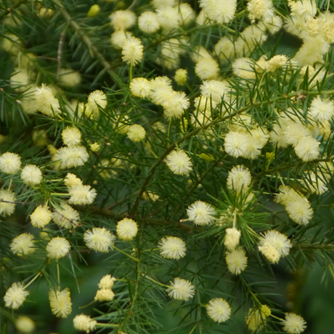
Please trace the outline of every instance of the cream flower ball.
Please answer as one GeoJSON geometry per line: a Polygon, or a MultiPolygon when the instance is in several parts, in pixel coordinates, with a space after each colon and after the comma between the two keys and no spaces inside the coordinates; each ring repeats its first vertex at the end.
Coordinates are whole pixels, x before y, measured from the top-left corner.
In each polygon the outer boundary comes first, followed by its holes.
{"type": "Polygon", "coordinates": [[[179,151],[173,150],[166,158],[166,163],[170,170],[174,173],[178,175],[188,175],[189,173],[192,169],[192,163],[190,159],[186,153],[182,150],[177,150],[179,151]]]}
{"type": "Polygon", "coordinates": [[[88,248],[101,252],[107,253],[113,245],[115,240],[115,236],[109,231],[105,228],[98,228],[96,227],[91,230],[87,230],[84,234],[84,240],[88,248]]]}
{"type": "Polygon", "coordinates": [[[7,174],[15,174],[20,170],[21,164],[21,159],[19,155],[15,153],[8,152],[4,153],[0,156],[0,171],[7,174]]]}
{"type": "Polygon", "coordinates": [[[145,138],[146,132],[144,128],[142,126],[138,124],[135,124],[130,126],[129,125],[127,135],[130,140],[134,142],[138,142],[145,138]]]}
{"type": "Polygon", "coordinates": [[[199,225],[207,225],[211,223],[215,220],[215,217],[214,217],[216,213],[214,208],[209,204],[205,202],[201,201],[197,201],[190,205],[187,210],[187,214],[190,220],[194,222],[194,224],[199,225]]]}
{"type": "Polygon", "coordinates": [[[210,301],[206,307],[207,311],[208,314],[210,318],[219,323],[227,321],[230,318],[231,314],[231,309],[228,303],[222,298],[215,298],[211,300],[210,301]]]}
{"type": "Polygon", "coordinates": [[[39,167],[35,166],[37,165],[28,164],[22,169],[21,174],[21,178],[25,184],[26,183],[28,185],[37,185],[41,183],[42,179],[42,173],[39,167]]]}
{"type": "Polygon", "coordinates": [[[195,293],[194,288],[194,286],[190,281],[176,277],[167,290],[169,296],[174,299],[182,300],[187,301],[188,299],[193,297],[195,293]]]}
{"type": "Polygon", "coordinates": [[[124,220],[119,221],[117,225],[116,230],[118,237],[124,241],[129,241],[133,239],[137,234],[138,230],[137,224],[134,220],[127,218],[122,219],[124,220]]]}
{"type": "Polygon", "coordinates": [[[55,237],[50,240],[46,247],[47,255],[50,259],[59,259],[65,256],[69,252],[70,248],[70,244],[65,238],[61,237],[55,237]]]}
{"type": "Polygon", "coordinates": [[[185,242],[181,239],[177,237],[169,236],[165,237],[163,237],[159,242],[158,246],[160,250],[160,255],[165,258],[172,259],[179,259],[185,256],[186,252],[186,246],[185,242]]]}

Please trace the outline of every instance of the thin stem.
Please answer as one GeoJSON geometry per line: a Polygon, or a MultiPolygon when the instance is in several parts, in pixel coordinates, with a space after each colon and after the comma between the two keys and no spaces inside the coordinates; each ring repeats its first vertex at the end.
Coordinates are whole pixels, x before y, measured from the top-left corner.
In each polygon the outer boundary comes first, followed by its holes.
{"type": "Polygon", "coordinates": [[[40,271],[39,273],[35,275],[33,279],[26,285],[25,284],[25,288],[26,288],[34,282],[38,277],[42,275],[40,271]]]}
{"type": "Polygon", "coordinates": [[[170,286],[159,282],[150,277],[146,275],[142,274],[142,276],[161,286],[169,288],[170,286]]]}
{"type": "Polygon", "coordinates": [[[139,259],[136,258],[127,253],[120,249],[115,246],[113,246],[114,249],[127,256],[133,260],[137,262],[139,262],[139,259]]]}
{"type": "Polygon", "coordinates": [[[59,262],[57,259],[57,276],[58,288],[60,291],[60,273],[59,266],[59,262]]]}

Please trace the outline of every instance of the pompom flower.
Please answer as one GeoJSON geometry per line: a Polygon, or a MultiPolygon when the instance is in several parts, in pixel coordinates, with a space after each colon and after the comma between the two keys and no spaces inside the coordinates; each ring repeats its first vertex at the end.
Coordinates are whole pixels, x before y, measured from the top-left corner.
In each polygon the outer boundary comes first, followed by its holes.
{"type": "Polygon", "coordinates": [[[86,331],[86,333],[88,333],[93,330],[95,329],[97,322],[96,320],[92,319],[88,316],[83,314],[79,314],[81,315],[76,315],[73,320],[73,324],[76,330],[86,331]]]}
{"type": "Polygon", "coordinates": [[[130,37],[130,38],[126,40],[123,46],[122,51],[122,57],[123,61],[133,66],[135,65],[142,60],[143,56],[143,46],[140,39],[139,39],[135,37],[130,37]]]}
{"type": "Polygon", "coordinates": [[[195,293],[194,288],[194,286],[187,280],[176,277],[167,290],[168,294],[170,297],[175,299],[187,301],[188,299],[193,297],[195,293]]]}
{"type": "Polygon", "coordinates": [[[115,240],[115,236],[109,231],[105,228],[94,228],[91,230],[87,230],[84,234],[84,240],[88,248],[101,252],[107,253],[109,250],[113,245],[115,240]]]}
{"type": "Polygon", "coordinates": [[[94,298],[94,300],[100,301],[100,302],[113,300],[115,295],[113,291],[110,289],[99,289],[96,294],[94,298]]]}
{"type": "Polygon", "coordinates": [[[36,325],[35,327],[35,322],[30,318],[26,316],[20,315],[22,316],[18,316],[15,321],[15,326],[17,330],[21,333],[32,333],[35,331],[36,325]]]}
{"type": "Polygon", "coordinates": [[[226,153],[236,158],[244,155],[245,151],[245,147],[247,146],[247,135],[244,133],[237,132],[233,131],[229,131],[226,135],[225,137],[224,146],[226,153]]]}
{"type": "Polygon", "coordinates": [[[97,118],[99,115],[99,107],[103,109],[107,106],[107,98],[104,92],[100,90],[96,90],[91,93],[88,97],[88,99],[84,113],[87,117],[93,118],[97,118]]]}
{"type": "Polygon", "coordinates": [[[292,247],[292,245],[289,239],[283,234],[277,231],[273,230],[268,230],[270,231],[265,232],[260,242],[260,246],[266,245],[270,245],[276,249],[279,254],[280,258],[288,255],[291,247],[292,247]]]}
{"type": "Polygon", "coordinates": [[[119,11],[115,11],[110,15],[111,25],[114,29],[115,30],[126,30],[132,27],[136,22],[136,14],[129,10],[117,10],[119,11]]]}
{"type": "Polygon", "coordinates": [[[55,223],[59,226],[63,228],[72,228],[78,225],[80,221],[80,217],[79,213],[70,206],[68,204],[62,203],[60,207],[55,210],[52,214],[52,218],[55,223]]]}
{"type": "Polygon", "coordinates": [[[52,238],[46,247],[47,255],[50,259],[59,259],[65,256],[69,252],[71,245],[65,238],[57,236],[59,237],[52,238]]]}
{"type": "Polygon", "coordinates": [[[305,137],[300,140],[299,140],[297,145],[294,147],[296,155],[302,160],[306,162],[314,160],[318,158],[320,151],[320,144],[315,138],[309,137],[305,137]]]}
{"type": "Polygon", "coordinates": [[[326,99],[322,99],[319,97],[317,97],[312,100],[309,110],[309,114],[317,121],[323,122],[324,121],[330,121],[332,118],[334,114],[334,102],[326,99]]]}
{"type": "Polygon", "coordinates": [[[225,238],[224,240],[224,244],[227,249],[232,251],[233,250],[238,246],[241,234],[241,232],[235,228],[234,227],[232,228],[227,228],[225,232],[226,232],[225,238]]]}
{"type": "Polygon", "coordinates": [[[139,78],[135,78],[131,81],[130,86],[130,90],[133,95],[139,97],[143,98],[148,97],[149,94],[151,90],[151,86],[149,81],[147,79],[140,77],[139,78]]]}
{"type": "Polygon", "coordinates": [[[113,277],[109,274],[104,276],[103,276],[98,284],[99,289],[111,289],[113,286],[116,279],[117,278],[113,277]]]}
{"type": "Polygon", "coordinates": [[[194,222],[194,224],[199,225],[207,225],[211,223],[215,220],[214,216],[216,213],[213,207],[209,204],[205,202],[201,201],[196,201],[188,207],[187,212],[189,219],[190,220],[194,222]]]}
{"type": "Polygon", "coordinates": [[[175,73],[174,79],[178,85],[184,85],[186,83],[187,79],[187,75],[188,73],[186,69],[177,69],[175,73]]]}
{"type": "Polygon", "coordinates": [[[90,187],[89,185],[75,185],[70,187],[69,188],[69,193],[70,197],[69,202],[71,204],[82,205],[94,203],[93,202],[97,194],[95,189],[90,187]]]}
{"type": "Polygon", "coordinates": [[[186,153],[182,150],[177,150],[179,151],[173,150],[166,158],[166,163],[170,170],[174,173],[178,175],[188,175],[189,173],[192,169],[192,163],[190,159],[186,153]]]}
{"type": "Polygon", "coordinates": [[[230,318],[231,314],[231,309],[228,303],[222,298],[215,298],[211,300],[210,301],[206,307],[207,312],[210,318],[219,323],[227,321],[230,318]]]}
{"type": "Polygon", "coordinates": [[[52,117],[56,114],[60,113],[59,101],[58,100],[53,94],[52,90],[46,85],[42,83],[42,87],[36,88],[35,95],[35,108],[45,115],[51,117],[52,117]]]}
{"type": "Polygon", "coordinates": [[[21,159],[19,155],[15,153],[8,152],[4,153],[0,156],[0,171],[7,174],[15,174],[20,170],[21,164],[21,159]]]}
{"type": "Polygon", "coordinates": [[[244,165],[240,165],[233,167],[231,171],[229,172],[227,180],[227,187],[232,190],[237,191],[235,192],[239,193],[242,191],[246,191],[248,188],[251,182],[251,176],[250,172],[248,168],[243,166],[244,165]]]}
{"type": "Polygon", "coordinates": [[[82,183],[81,179],[80,179],[75,175],[71,173],[68,173],[65,178],[64,181],[65,185],[69,187],[75,186],[78,185],[82,185],[82,183]]]}
{"type": "Polygon", "coordinates": [[[68,288],[65,289],[61,291],[57,290],[50,290],[49,295],[49,300],[51,309],[53,313],[54,314],[58,317],[66,318],[72,311],[72,304],[70,296],[70,292],[68,288]]]}
{"type": "Polygon", "coordinates": [[[10,215],[14,212],[15,208],[15,202],[16,200],[15,195],[11,190],[7,189],[1,189],[0,192],[0,216],[1,216],[5,217],[10,215]]]}
{"type": "Polygon", "coordinates": [[[65,145],[70,146],[75,146],[79,144],[80,144],[81,138],[81,133],[79,129],[75,127],[66,127],[62,132],[62,138],[65,145]]]}
{"type": "Polygon", "coordinates": [[[229,22],[234,18],[237,5],[237,1],[235,0],[226,0],[222,1],[216,0],[217,1],[207,0],[200,0],[199,3],[202,8],[205,15],[208,19],[220,24],[228,23],[229,22]]]}
{"type": "Polygon", "coordinates": [[[4,297],[5,305],[5,306],[9,308],[16,309],[20,307],[22,305],[29,293],[30,292],[26,291],[24,285],[21,283],[13,283],[12,285],[7,291],[4,297]]]}
{"type": "Polygon", "coordinates": [[[125,218],[120,221],[117,224],[116,230],[118,237],[124,241],[129,241],[133,239],[137,234],[138,230],[137,224],[134,220],[127,218],[125,218]]]}
{"type": "Polygon", "coordinates": [[[21,178],[25,184],[26,183],[28,185],[37,185],[41,183],[42,179],[42,173],[39,167],[35,166],[37,165],[28,164],[22,169],[21,174],[21,178]]]}
{"type": "Polygon", "coordinates": [[[44,205],[39,205],[30,216],[31,222],[34,227],[42,228],[48,224],[51,220],[52,218],[52,214],[48,207],[44,205]]]}
{"type": "Polygon", "coordinates": [[[160,249],[160,255],[165,258],[172,259],[179,259],[185,256],[186,252],[186,246],[185,242],[181,239],[177,237],[167,236],[168,237],[163,237],[159,242],[158,246],[160,249]]]}
{"type": "Polygon", "coordinates": [[[298,334],[303,332],[306,328],[306,323],[304,319],[300,316],[293,313],[286,313],[285,316],[285,320],[283,320],[283,326],[284,324],[283,330],[289,333],[294,334],[298,334]]]}
{"type": "Polygon", "coordinates": [[[34,244],[34,237],[32,234],[28,233],[23,233],[16,237],[15,237],[10,245],[10,248],[13,253],[19,256],[30,254],[34,252],[35,251],[34,244]]]}
{"type": "Polygon", "coordinates": [[[64,169],[81,166],[85,164],[89,157],[88,153],[85,147],[83,146],[72,146],[68,147],[63,147],[59,148],[53,158],[54,161],[59,161],[60,163],[60,169],[64,169]]]}
{"type": "Polygon", "coordinates": [[[127,135],[130,140],[134,142],[138,142],[145,138],[146,132],[144,128],[142,126],[138,124],[135,124],[130,126],[129,125],[127,135]]]}
{"type": "Polygon", "coordinates": [[[239,274],[246,269],[247,265],[247,257],[245,251],[241,248],[237,248],[233,250],[226,253],[226,260],[228,268],[228,270],[233,274],[239,275],[237,274],[239,274]]]}
{"type": "Polygon", "coordinates": [[[140,30],[146,33],[150,34],[155,32],[160,29],[160,24],[157,17],[157,14],[153,12],[149,11],[145,11],[139,16],[138,21],[138,26],[140,30]]]}

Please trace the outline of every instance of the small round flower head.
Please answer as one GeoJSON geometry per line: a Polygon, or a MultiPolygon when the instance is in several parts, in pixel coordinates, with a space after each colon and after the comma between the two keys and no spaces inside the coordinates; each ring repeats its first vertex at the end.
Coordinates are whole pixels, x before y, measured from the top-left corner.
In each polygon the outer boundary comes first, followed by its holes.
{"type": "Polygon", "coordinates": [[[88,159],[89,157],[88,153],[85,147],[83,146],[72,146],[68,147],[61,147],[56,153],[53,158],[54,161],[59,161],[60,163],[60,169],[65,169],[74,167],[83,166],[88,159]]]}
{"type": "Polygon", "coordinates": [[[25,184],[26,183],[28,185],[37,185],[41,183],[42,179],[42,173],[40,169],[36,165],[28,164],[22,170],[21,174],[21,178],[25,184]]]}
{"type": "Polygon", "coordinates": [[[35,95],[35,108],[45,115],[48,116],[52,117],[56,114],[60,113],[59,105],[59,101],[55,98],[51,89],[44,84],[42,84],[42,86],[38,88],[36,88],[35,95]]]}
{"type": "Polygon", "coordinates": [[[248,140],[247,134],[241,132],[229,131],[226,135],[225,137],[224,146],[226,153],[236,158],[244,155],[245,153],[245,148],[247,144],[247,140],[248,140]]]}
{"type": "Polygon", "coordinates": [[[126,30],[132,27],[136,22],[136,14],[129,10],[119,10],[114,12],[110,15],[111,23],[111,24],[114,30],[126,30]]]}
{"type": "Polygon", "coordinates": [[[130,32],[122,30],[118,30],[111,34],[111,36],[110,41],[112,46],[116,49],[120,50],[123,48],[124,44],[129,38],[133,37],[133,34],[130,32]]]}
{"type": "Polygon", "coordinates": [[[144,32],[149,34],[154,33],[160,29],[160,24],[157,17],[157,14],[153,12],[149,11],[145,11],[139,16],[138,21],[138,26],[140,30],[144,32]]]}
{"type": "Polygon", "coordinates": [[[96,90],[91,93],[88,97],[87,103],[85,108],[84,113],[87,117],[93,118],[97,118],[99,115],[99,107],[103,109],[107,106],[107,98],[104,92],[100,90],[96,90]]]}
{"type": "Polygon", "coordinates": [[[126,40],[123,46],[122,51],[122,60],[130,65],[134,66],[135,65],[142,60],[143,56],[143,44],[142,46],[141,40],[135,37],[130,37],[130,38],[126,40]]]}
{"type": "Polygon", "coordinates": [[[215,53],[219,58],[221,62],[226,63],[234,56],[235,51],[234,44],[228,37],[224,36],[218,41],[214,48],[215,53]]]}
{"type": "Polygon", "coordinates": [[[244,165],[240,165],[233,167],[231,171],[229,173],[227,180],[227,187],[230,189],[235,191],[239,193],[243,191],[247,190],[251,182],[251,175],[248,168],[243,166],[244,165]]]}
{"type": "Polygon", "coordinates": [[[87,14],[87,17],[94,17],[99,14],[99,13],[101,9],[99,5],[95,4],[96,5],[92,5],[89,10],[87,14]]]}
{"type": "Polygon", "coordinates": [[[62,138],[65,145],[70,146],[75,146],[79,144],[81,140],[81,133],[79,129],[75,127],[66,127],[62,132],[62,138]]]}
{"type": "Polygon", "coordinates": [[[14,212],[15,208],[15,202],[16,200],[15,195],[11,190],[7,189],[1,189],[0,192],[0,216],[1,216],[5,217],[10,215],[14,212]]]}
{"type": "Polygon", "coordinates": [[[255,79],[256,75],[254,71],[254,65],[253,61],[249,58],[238,58],[233,62],[232,66],[233,72],[235,75],[245,79],[255,79]]]}
{"type": "Polygon", "coordinates": [[[187,25],[193,21],[194,21],[195,17],[195,13],[191,6],[189,4],[185,3],[181,3],[179,6],[179,18],[180,24],[185,25],[187,25]]]}
{"type": "Polygon", "coordinates": [[[217,78],[217,77],[219,73],[219,67],[217,62],[212,58],[205,58],[198,61],[195,67],[195,72],[198,77],[203,80],[213,79],[217,78]]]}
{"type": "Polygon", "coordinates": [[[120,221],[117,224],[116,230],[118,237],[124,241],[128,241],[133,239],[137,234],[138,230],[137,224],[134,220],[127,218],[125,218],[120,221]]]}
{"type": "Polygon", "coordinates": [[[98,284],[99,289],[111,289],[113,286],[116,279],[117,278],[113,277],[109,274],[101,278],[100,282],[98,284]]]}
{"type": "Polygon", "coordinates": [[[207,225],[213,222],[215,219],[214,217],[216,213],[214,208],[209,204],[205,202],[201,201],[196,201],[187,208],[187,213],[189,220],[193,221],[195,225],[207,225]]]}
{"type": "Polygon", "coordinates": [[[167,290],[169,297],[176,299],[181,300],[187,301],[188,299],[193,297],[195,293],[194,288],[194,286],[187,280],[176,277],[167,290]]]}
{"type": "Polygon", "coordinates": [[[303,332],[306,328],[306,323],[304,319],[300,316],[293,313],[286,313],[285,316],[285,320],[283,320],[283,326],[284,324],[283,330],[289,333],[294,334],[298,334],[303,332]]]}
{"type": "Polygon", "coordinates": [[[90,187],[89,185],[76,185],[69,187],[69,192],[70,198],[68,202],[71,204],[81,205],[92,204],[97,194],[95,189],[90,187]]]}
{"type": "Polygon", "coordinates": [[[268,315],[268,311],[267,308],[262,307],[266,305],[262,305],[261,309],[250,308],[246,317],[246,322],[247,326],[250,330],[255,331],[258,329],[262,328],[266,320],[267,316],[269,316],[271,312],[268,315]]]}
{"type": "Polygon", "coordinates": [[[175,73],[175,74],[174,78],[177,84],[180,85],[184,85],[186,83],[187,79],[187,73],[188,73],[186,69],[178,69],[175,73]]]}
{"type": "Polygon", "coordinates": [[[62,203],[61,206],[52,212],[52,218],[55,223],[59,226],[63,228],[68,228],[68,229],[72,228],[76,226],[80,223],[80,217],[79,213],[70,206],[68,204],[62,203]]]}
{"type": "Polygon", "coordinates": [[[291,247],[292,247],[290,240],[283,234],[277,231],[273,230],[268,230],[270,231],[265,232],[260,242],[260,246],[266,245],[270,245],[274,247],[277,251],[279,254],[279,256],[283,257],[288,255],[291,247]]]}
{"type": "Polygon", "coordinates": [[[127,135],[130,140],[134,142],[138,142],[144,139],[146,134],[146,132],[144,128],[140,125],[139,124],[135,124],[130,126],[129,125],[127,135]]]}
{"type": "Polygon", "coordinates": [[[65,69],[65,68],[60,70],[59,79],[61,85],[67,87],[74,87],[80,84],[81,80],[81,76],[80,73],[71,69],[65,69]]]}
{"type": "Polygon", "coordinates": [[[71,173],[68,173],[65,178],[64,181],[65,185],[69,187],[75,186],[78,185],[82,185],[82,183],[81,179],[80,179],[75,175],[71,173]]]}
{"type": "Polygon", "coordinates": [[[240,247],[226,253],[226,260],[228,268],[228,270],[233,274],[239,275],[243,270],[244,271],[247,266],[247,257],[245,252],[243,248],[242,250],[240,247]]]}
{"type": "Polygon", "coordinates": [[[291,219],[298,224],[303,225],[307,225],[311,219],[313,215],[313,210],[311,206],[309,201],[304,197],[300,195],[296,194],[299,196],[294,197],[294,201],[289,201],[286,205],[286,209],[291,219]]]}
{"type": "Polygon", "coordinates": [[[228,89],[228,85],[226,81],[208,80],[203,82],[204,83],[200,86],[201,92],[201,94],[216,103],[220,103],[225,93],[227,93],[228,89]]]}
{"type": "Polygon", "coordinates": [[[258,246],[258,248],[263,255],[267,258],[267,260],[274,264],[279,262],[280,256],[280,255],[277,249],[273,246],[269,244],[266,243],[262,246],[258,246]]]}
{"type": "Polygon", "coordinates": [[[169,6],[172,7],[176,6],[176,0],[152,0],[151,3],[153,7],[157,9],[163,7],[169,6]]]}
{"type": "Polygon", "coordinates": [[[165,6],[164,7],[160,7],[157,11],[157,18],[159,23],[162,28],[168,31],[175,29],[179,26],[179,20],[178,11],[177,7],[165,6]]]}
{"type": "Polygon", "coordinates": [[[28,291],[25,291],[25,286],[21,283],[13,283],[12,285],[7,291],[4,297],[5,305],[5,306],[9,308],[16,309],[20,307],[22,305],[29,293],[28,291]]]}
{"type": "Polygon", "coordinates": [[[210,301],[206,307],[207,312],[210,318],[219,323],[227,321],[230,318],[231,314],[231,309],[228,303],[222,298],[215,298],[211,300],[210,301]]]}
{"type": "Polygon", "coordinates": [[[249,12],[248,16],[249,16],[250,20],[261,19],[263,18],[265,21],[267,17],[268,18],[272,17],[274,13],[274,9],[273,7],[272,0],[250,0],[247,5],[247,8],[249,12]]]}
{"type": "Polygon", "coordinates": [[[34,244],[34,237],[32,234],[28,233],[23,233],[18,236],[14,238],[10,246],[11,251],[15,254],[19,256],[30,254],[34,252],[35,251],[34,244]]]}
{"type": "Polygon", "coordinates": [[[231,251],[233,250],[238,246],[241,234],[241,232],[240,231],[233,227],[234,228],[227,228],[225,232],[226,232],[225,238],[224,240],[224,244],[227,249],[231,251]]]}
{"type": "Polygon", "coordinates": [[[57,290],[50,290],[49,295],[49,300],[51,309],[54,315],[58,317],[66,318],[72,311],[72,304],[70,296],[70,292],[68,288],[65,288],[65,289],[61,291],[57,290]]]}
{"type": "Polygon", "coordinates": [[[139,97],[143,98],[148,97],[149,94],[151,90],[151,86],[149,81],[147,79],[140,77],[139,78],[135,78],[131,81],[130,86],[130,90],[133,95],[139,97]]]}
{"type": "Polygon", "coordinates": [[[288,58],[284,55],[277,55],[273,57],[267,62],[267,71],[269,72],[273,72],[279,68],[280,68],[286,65],[288,61],[288,58]]]}
{"type": "Polygon", "coordinates": [[[189,107],[189,100],[186,96],[184,92],[181,92],[171,91],[165,96],[165,100],[161,103],[164,108],[164,115],[167,119],[174,118],[179,118],[183,115],[185,110],[189,107]]]}
{"type": "Polygon", "coordinates": [[[51,220],[52,218],[52,214],[48,207],[45,205],[39,205],[30,216],[31,222],[34,227],[42,228],[48,224],[51,220]]]}
{"type": "Polygon", "coordinates": [[[166,158],[166,163],[170,170],[174,173],[178,175],[188,175],[189,173],[192,169],[192,163],[190,159],[186,153],[182,150],[177,150],[179,151],[173,150],[166,158]]]}
{"type": "Polygon", "coordinates": [[[320,151],[320,143],[315,139],[311,137],[306,137],[302,139],[301,139],[295,147],[294,147],[296,155],[305,162],[314,160],[318,158],[320,151]]]}
{"type": "Polygon", "coordinates": [[[181,239],[177,237],[168,236],[163,238],[159,241],[158,247],[160,248],[160,255],[165,258],[170,259],[179,259],[185,256],[186,252],[186,246],[185,242],[181,239]]]}
{"type": "Polygon", "coordinates": [[[106,301],[110,301],[114,299],[114,292],[110,289],[99,289],[96,294],[94,300],[100,301],[101,302],[106,301]]]}
{"type": "Polygon", "coordinates": [[[109,250],[113,245],[115,240],[115,236],[109,231],[105,228],[94,228],[91,230],[87,230],[84,234],[84,240],[88,248],[101,252],[107,253],[109,250]]]}
{"type": "Polygon", "coordinates": [[[21,164],[21,159],[19,155],[15,153],[8,152],[4,153],[0,156],[0,171],[7,174],[15,174],[20,170],[21,164]]]}
{"type": "Polygon", "coordinates": [[[309,113],[314,120],[322,122],[325,121],[330,121],[334,115],[334,102],[327,99],[322,99],[319,97],[317,97],[312,100],[309,110],[309,113]]]}
{"type": "Polygon", "coordinates": [[[59,259],[65,256],[69,252],[71,245],[65,238],[57,236],[59,237],[52,238],[46,247],[47,255],[50,259],[59,259]]]}
{"type": "Polygon", "coordinates": [[[214,1],[210,0],[200,0],[199,3],[200,3],[200,7],[202,7],[206,17],[210,20],[211,20],[219,24],[223,24],[229,22],[234,18],[237,5],[237,1],[235,0],[214,1]]]}
{"type": "Polygon", "coordinates": [[[21,333],[30,333],[34,332],[36,327],[34,321],[30,318],[26,316],[20,315],[22,316],[17,317],[15,321],[15,326],[17,330],[21,333]]]}
{"type": "Polygon", "coordinates": [[[82,314],[78,315],[76,315],[73,320],[73,324],[75,329],[83,331],[87,331],[85,332],[88,333],[93,330],[95,329],[97,321],[93,319],[92,320],[89,316],[82,314]]]}

